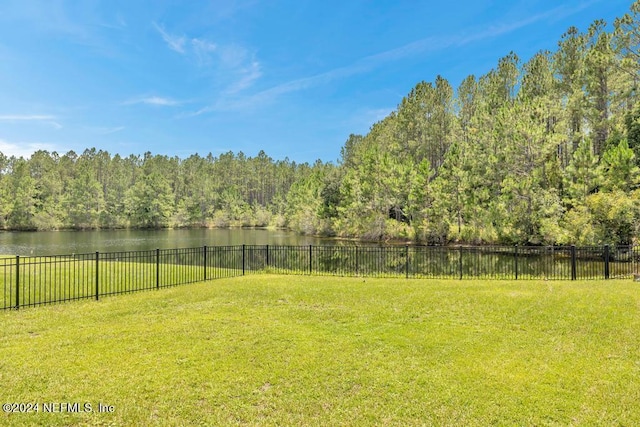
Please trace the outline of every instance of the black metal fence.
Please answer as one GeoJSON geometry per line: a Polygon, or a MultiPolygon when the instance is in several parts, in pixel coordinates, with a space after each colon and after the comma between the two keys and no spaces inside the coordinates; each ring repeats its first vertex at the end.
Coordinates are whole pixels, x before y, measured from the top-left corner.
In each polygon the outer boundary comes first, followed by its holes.
{"type": "Polygon", "coordinates": [[[8,309],[82,299],[97,299],[101,296],[113,295],[227,277],[264,273],[382,277],[431,278],[534,279],[563,280],[623,278],[639,273],[640,261],[640,246],[558,247],[482,246],[478,247],[366,246],[242,246],[218,246],[164,250],[98,253],[56,256],[17,256],[0,259],[1,308],[8,309]]]}
{"type": "Polygon", "coordinates": [[[604,279],[629,277],[638,271],[640,264],[640,246],[564,247],[476,246],[277,246],[246,246],[243,267],[246,272],[267,272],[283,274],[303,274],[384,277],[438,278],[531,279],[563,280],[604,279]]]}

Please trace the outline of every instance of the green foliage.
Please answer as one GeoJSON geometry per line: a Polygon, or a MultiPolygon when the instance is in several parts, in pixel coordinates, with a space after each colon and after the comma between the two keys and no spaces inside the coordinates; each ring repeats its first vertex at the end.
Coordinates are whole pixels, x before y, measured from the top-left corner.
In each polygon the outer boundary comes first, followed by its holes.
{"type": "Polygon", "coordinates": [[[629,244],[633,243],[633,239],[637,232],[638,223],[640,222],[640,203],[639,192],[630,195],[618,189],[616,189],[611,192],[602,192],[588,196],[586,204],[591,213],[593,223],[596,231],[597,243],[614,244],[629,244]]]}
{"type": "Polygon", "coordinates": [[[630,149],[632,149],[635,157],[636,165],[640,166],[640,104],[636,104],[636,106],[633,111],[628,112],[625,117],[625,125],[628,142],[630,149]]]}
{"type": "Polygon", "coordinates": [[[601,176],[598,167],[598,160],[594,153],[590,139],[584,139],[580,143],[572,158],[571,162],[565,170],[564,187],[567,203],[573,206],[577,206],[583,203],[587,196],[595,191],[599,186],[601,180],[601,176]]]}
{"type": "Polygon", "coordinates": [[[630,149],[626,139],[622,139],[618,145],[610,148],[604,153],[601,164],[603,176],[603,184],[601,188],[604,191],[609,191],[620,190],[627,192],[637,187],[640,182],[640,168],[636,165],[634,152],[630,149]]]}
{"type": "Polygon", "coordinates": [[[169,220],[172,210],[169,184],[163,176],[156,172],[153,172],[139,179],[127,194],[126,209],[133,223],[144,228],[154,228],[165,227],[169,225],[169,220]]]}
{"type": "Polygon", "coordinates": [[[583,246],[594,244],[600,241],[601,237],[595,228],[592,213],[585,205],[578,205],[565,213],[561,222],[562,231],[558,237],[558,243],[563,244],[573,244],[583,246]]]}
{"type": "Polygon", "coordinates": [[[36,229],[35,220],[35,216],[37,211],[38,195],[38,191],[35,184],[35,180],[30,175],[27,162],[22,159],[14,159],[11,165],[12,173],[9,179],[5,179],[7,185],[8,201],[10,207],[7,216],[7,225],[13,229],[24,230],[29,230],[36,229]]]}
{"type": "Polygon", "coordinates": [[[335,213],[335,204],[338,196],[336,184],[332,179],[334,166],[327,164],[322,164],[319,160],[312,168],[305,172],[305,176],[293,184],[287,196],[287,207],[285,212],[289,228],[303,234],[332,234],[331,220],[335,213]]]}
{"type": "MultiPolygon", "coordinates": [[[[316,169],[288,161],[273,161],[263,151],[254,158],[227,153],[219,157],[194,155],[184,160],[146,153],[143,157],[132,155],[126,158],[93,149],[87,149],[79,156],[72,151],[60,157],[56,152],[38,151],[28,159],[0,156],[0,229],[32,230],[141,227],[145,228],[219,226],[285,226],[284,203],[292,183],[304,176],[304,170],[316,169]]],[[[331,189],[326,189],[327,211],[334,210],[339,186],[336,180],[331,189]]]]}

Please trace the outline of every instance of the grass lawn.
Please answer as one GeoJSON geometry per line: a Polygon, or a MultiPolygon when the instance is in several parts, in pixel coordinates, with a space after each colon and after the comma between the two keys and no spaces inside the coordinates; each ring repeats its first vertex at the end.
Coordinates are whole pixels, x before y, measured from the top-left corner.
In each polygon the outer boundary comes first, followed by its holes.
{"type": "Polygon", "coordinates": [[[630,280],[577,282],[417,280],[257,275],[192,284],[168,289],[0,313],[0,403],[39,403],[39,413],[0,413],[0,425],[95,425],[99,426],[208,425],[631,425],[640,425],[640,287],[630,280]],[[63,404],[90,403],[93,412],[43,412],[67,409],[63,404]],[[98,404],[113,405],[113,412],[98,413],[98,404]]]}

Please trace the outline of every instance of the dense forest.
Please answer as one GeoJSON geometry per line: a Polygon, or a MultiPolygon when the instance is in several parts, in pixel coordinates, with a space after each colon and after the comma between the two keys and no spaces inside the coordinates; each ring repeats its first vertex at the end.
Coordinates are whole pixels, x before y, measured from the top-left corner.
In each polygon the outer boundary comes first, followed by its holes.
{"type": "Polygon", "coordinates": [[[596,21],[584,32],[571,27],[562,35],[555,52],[539,52],[523,64],[515,52],[499,60],[496,67],[481,77],[467,76],[455,90],[444,77],[418,83],[389,116],[374,125],[366,135],[351,135],[343,146],[339,163],[297,164],[286,159],[275,161],[261,151],[255,158],[229,152],[216,157],[194,155],[186,159],[155,155],[121,157],[93,149],[61,155],[40,150],[27,159],[0,155],[0,228],[23,230],[143,227],[246,226],[286,227],[300,232],[377,240],[400,239],[432,244],[466,243],[590,244],[636,244],[640,236],[640,105],[637,101],[640,76],[640,1],[635,1],[627,15],[616,19],[611,28],[603,21],[596,21]]]}

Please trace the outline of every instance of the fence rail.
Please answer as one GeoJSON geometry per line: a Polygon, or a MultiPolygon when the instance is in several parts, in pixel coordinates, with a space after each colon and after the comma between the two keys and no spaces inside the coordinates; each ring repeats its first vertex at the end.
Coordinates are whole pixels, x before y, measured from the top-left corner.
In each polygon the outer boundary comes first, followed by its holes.
{"type": "Polygon", "coordinates": [[[102,296],[148,290],[213,279],[261,273],[420,278],[545,279],[554,280],[605,279],[629,277],[640,272],[640,246],[557,247],[483,246],[476,247],[370,246],[268,246],[242,245],[238,246],[209,246],[179,249],[44,256],[10,257],[0,259],[1,309],[10,309],[82,299],[98,299],[102,296]]]}

